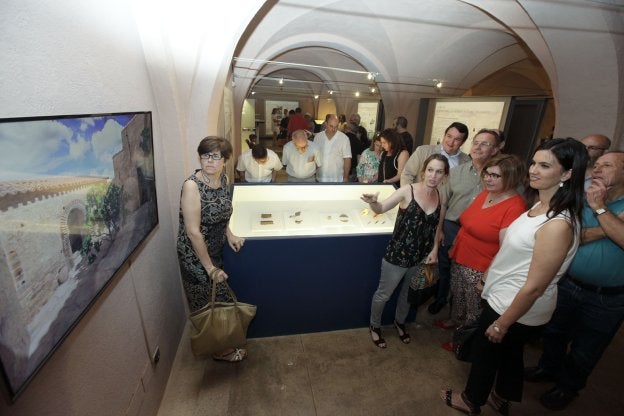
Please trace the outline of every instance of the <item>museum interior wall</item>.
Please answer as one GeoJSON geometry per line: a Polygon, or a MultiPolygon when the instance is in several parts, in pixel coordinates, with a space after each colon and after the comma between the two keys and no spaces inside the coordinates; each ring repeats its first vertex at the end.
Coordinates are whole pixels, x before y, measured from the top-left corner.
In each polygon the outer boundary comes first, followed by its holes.
{"type": "MultiPolygon", "coordinates": [[[[14,416],[51,415],[155,415],[179,343],[187,316],[180,283],[175,248],[180,184],[197,165],[196,145],[207,134],[222,134],[239,141],[240,113],[247,91],[239,92],[229,83],[232,56],[241,37],[255,14],[266,15],[275,2],[244,0],[215,4],[202,1],[152,2],[140,0],[65,0],[60,1],[12,0],[3,2],[0,23],[2,62],[0,69],[0,118],[152,110],[159,225],[118,273],[13,405],[4,397],[0,402],[0,414],[14,416]],[[157,365],[151,359],[157,346],[162,353],[157,365]],[[232,102],[223,106],[229,93],[232,102]]],[[[621,13],[610,21],[604,16],[588,21],[579,15],[574,22],[606,30],[588,29],[573,36],[548,27],[539,34],[522,32],[524,21],[515,19],[520,4],[538,24],[558,15],[559,10],[547,10],[543,2],[514,2],[509,9],[499,2],[468,1],[514,27],[541,61],[552,84],[556,113],[555,135],[581,135],[602,130],[613,137],[617,147],[622,148],[623,83],[621,78],[623,36],[606,32],[621,23],[621,13]]],[[[387,115],[418,111],[418,105],[400,94],[389,98],[387,115]]]]}
{"type": "Polygon", "coordinates": [[[0,69],[0,118],[72,114],[89,114],[136,111],[152,111],[153,123],[159,224],[115,275],[97,299],[12,405],[4,393],[0,401],[0,414],[16,416],[37,415],[152,415],[156,413],[177,348],[186,318],[173,239],[178,226],[172,220],[166,163],[163,156],[167,146],[160,126],[164,123],[154,96],[139,34],[130,3],[124,0],[96,1],[65,0],[61,2],[39,1],[3,1],[0,17],[0,47],[3,63],[0,69]],[[157,347],[160,352],[160,361],[155,365],[152,359],[157,347]]]}

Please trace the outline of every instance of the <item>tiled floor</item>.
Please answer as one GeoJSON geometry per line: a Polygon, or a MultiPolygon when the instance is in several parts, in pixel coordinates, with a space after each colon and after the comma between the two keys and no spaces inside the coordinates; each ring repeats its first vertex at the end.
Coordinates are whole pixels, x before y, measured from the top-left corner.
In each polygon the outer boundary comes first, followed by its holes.
{"type": "MultiPolygon", "coordinates": [[[[191,353],[187,334],[182,339],[158,416],[235,415],[455,415],[462,414],[445,406],[438,396],[439,387],[447,385],[460,390],[465,382],[469,365],[455,360],[452,354],[440,348],[440,344],[449,340],[450,332],[432,326],[432,317],[422,309],[416,321],[408,326],[413,343],[403,346],[392,327],[383,328],[389,345],[386,350],[377,349],[371,342],[366,328],[321,333],[254,339],[248,342],[249,358],[240,363],[232,364],[194,358],[191,353]]],[[[624,410],[624,333],[621,330],[590,379],[590,384],[565,411],[550,414],[573,415],[622,415],[624,410]]],[[[549,388],[547,384],[525,384],[524,402],[512,406],[512,415],[536,415],[549,414],[537,401],[539,394],[549,388]]],[[[535,363],[539,355],[539,346],[530,346],[526,353],[527,364],[535,363]]],[[[482,415],[497,414],[485,405],[482,415]]]]}

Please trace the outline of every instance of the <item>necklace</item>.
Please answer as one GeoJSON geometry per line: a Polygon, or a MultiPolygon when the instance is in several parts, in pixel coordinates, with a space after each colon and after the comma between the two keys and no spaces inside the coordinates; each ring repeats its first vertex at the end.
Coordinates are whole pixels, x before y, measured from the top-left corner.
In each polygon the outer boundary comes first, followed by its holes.
{"type": "Polygon", "coordinates": [[[496,195],[492,196],[490,193],[488,198],[487,203],[490,204],[501,202],[502,200],[507,199],[510,195],[508,193],[504,193],[496,195]]]}
{"type": "Polygon", "coordinates": [[[202,177],[204,181],[207,185],[209,185],[211,181],[210,179],[202,169],[201,174],[202,172],[202,177]]]}

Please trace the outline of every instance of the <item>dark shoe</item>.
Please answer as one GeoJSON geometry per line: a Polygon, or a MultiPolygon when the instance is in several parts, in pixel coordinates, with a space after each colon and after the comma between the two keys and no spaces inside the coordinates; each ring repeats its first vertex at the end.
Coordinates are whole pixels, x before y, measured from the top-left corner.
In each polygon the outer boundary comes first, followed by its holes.
{"type": "Polygon", "coordinates": [[[575,392],[570,392],[559,388],[559,387],[555,387],[548,391],[541,396],[539,400],[542,405],[548,409],[553,410],[562,410],[566,408],[569,404],[578,394],[575,392]]]}
{"type": "Polygon", "coordinates": [[[441,396],[445,402],[446,405],[452,408],[470,416],[477,416],[481,414],[480,407],[473,405],[467,398],[464,392],[461,393],[461,405],[453,404],[452,400],[453,398],[453,391],[450,389],[443,389],[441,392],[441,396]]]}
{"type": "Polygon", "coordinates": [[[373,342],[378,348],[385,349],[387,345],[385,340],[382,336],[381,331],[382,330],[378,327],[369,326],[370,334],[371,332],[371,337],[373,342]],[[376,341],[373,335],[374,334],[378,337],[376,341]]]}
{"type": "Polygon", "coordinates": [[[437,302],[434,302],[430,304],[427,309],[430,314],[434,315],[440,312],[441,310],[445,305],[437,302]]]}
{"type": "Polygon", "coordinates": [[[538,366],[535,367],[528,367],[524,369],[524,380],[528,382],[534,383],[543,382],[556,382],[555,376],[538,366]]]}
{"type": "Polygon", "coordinates": [[[395,319],[394,324],[397,330],[399,337],[404,344],[409,344],[411,341],[410,336],[406,331],[406,329],[405,324],[399,324],[395,319]]]}
{"type": "Polygon", "coordinates": [[[497,394],[493,390],[488,399],[487,404],[495,410],[500,414],[504,416],[508,416],[510,414],[510,410],[511,404],[509,400],[504,399],[497,394]]]}

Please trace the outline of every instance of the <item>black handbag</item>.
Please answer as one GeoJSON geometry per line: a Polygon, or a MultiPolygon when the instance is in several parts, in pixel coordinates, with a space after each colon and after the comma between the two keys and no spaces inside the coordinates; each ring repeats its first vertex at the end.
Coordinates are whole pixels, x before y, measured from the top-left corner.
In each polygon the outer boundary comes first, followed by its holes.
{"type": "Polygon", "coordinates": [[[474,351],[472,347],[477,334],[478,324],[478,320],[467,322],[467,323],[456,328],[453,334],[452,345],[453,343],[453,352],[458,360],[466,362],[472,362],[474,351]]]}
{"type": "Polygon", "coordinates": [[[410,285],[408,293],[408,302],[416,308],[425,303],[435,294],[436,285],[439,277],[438,268],[438,264],[426,264],[421,262],[417,266],[412,275],[407,277],[410,279],[410,285]]]}

